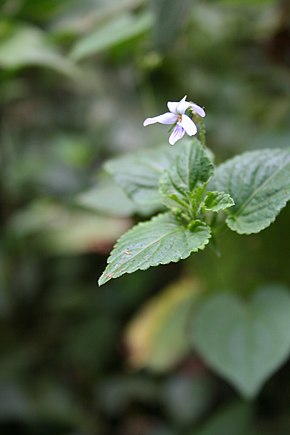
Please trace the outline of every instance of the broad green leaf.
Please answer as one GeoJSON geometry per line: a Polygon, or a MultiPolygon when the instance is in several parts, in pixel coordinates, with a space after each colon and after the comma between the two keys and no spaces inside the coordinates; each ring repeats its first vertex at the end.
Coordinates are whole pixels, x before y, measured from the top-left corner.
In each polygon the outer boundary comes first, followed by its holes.
{"type": "Polygon", "coordinates": [[[167,145],[163,145],[154,149],[144,150],[135,152],[129,155],[122,156],[109,161],[105,164],[105,168],[113,177],[115,181],[136,204],[142,209],[144,213],[151,213],[162,208],[162,198],[158,190],[160,177],[164,171],[169,167],[171,163],[180,151],[180,148],[167,145]]]}
{"type": "Polygon", "coordinates": [[[148,367],[157,371],[164,371],[170,369],[184,357],[191,347],[186,332],[187,320],[193,305],[200,293],[200,288],[196,283],[189,279],[185,279],[174,283],[164,291],[156,296],[147,303],[129,324],[125,336],[125,341],[129,351],[129,362],[131,366],[137,369],[148,367]],[[176,343],[172,348],[172,342],[176,343]]]}
{"type": "Polygon", "coordinates": [[[99,286],[114,278],[116,278],[126,273],[131,273],[137,270],[145,270],[152,266],[174,262],[187,258],[192,253],[204,248],[211,236],[210,229],[207,225],[200,221],[196,221],[192,229],[188,229],[177,222],[174,216],[170,213],[165,213],[154,217],[149,221],[138,224],[122,236],[117,242],[108,260],[108,265],[99,280],[99,286]]]}
{"type": "Polygon", "coordinates": [[[236,204],[227,211],[229,215],[226,221],[229,227],[233,230],[241,234],[246,234],[257,233],[270,225],[290,198],[290,150],[282,150],[263,150],[248,152],[236,157],[221,165],[217,170],[209,186],[209,190],[216,190],[228,192],[236,204]]]}
{"type": "Polygon", "coordinates": [[[71,53],[71,57],[76,60],[80,60],[86,57],[94,55],[104,50],[107,50],[121,43],[143,34],[151,28],[153,21],[153,16],[149,12],[137,15],[123,15],[105,24],[91,33],[78,40],[71,53]]]}
{"type": "Polygon", "coordinates": [[[230,195],[223,192],[213,191],[209,191],[211,192],[207,192],[203,203],[204,210],[218,212],[233,206],[234,202],[230,195]]]}
{"type": "Polygon", "coordinates": [[[42,66],[53,69],[61,73],[69,76],[73,78],[77,76],[79,72],[76,66],[69,60],[62,56],[57,49],[48,39],[47,35],[42,31],[34,27],[20,26],[9,31],[4,39],[0,43],[0,66],[7,68],[19,68],[31,66],[42,66]]]}
{"type": "Polygon", "coordinates": [[[194,139],[190,142],[183,143],[179,148],[179,152],[175,160],[167,171],[165,171],[160,180],[160,191],[163,196],[174,199],[180,197],[186,197],[191,194],[193,190],[207,182],[213,173],[214,168],[213,164],[209,158],[207,152],[198,140],[194,139]]]}
{"type": "Polygon", "coordinates": [[[113,216],[129,216],[136,212],[136,207],[132,201],[128,198],[120,187],[110,179],[99,180],[97,185],[86,191],[78,195],[75,199],[76,203],[84,207],[95,211],[113,216]]]}
{"type": "Polygon", "coordinates": [[[251,300],[246,302],[231,294],[223,294],[215,295],[203,301],[196,311],[191,330],[192,340],[196,348],[207,364],[233,384],[245,397],[253,397],[258,393],[263,384],[288,357],[290,350],[290,295],[286,289],[274,286],[261,289],[256,292],[251,300]]]}

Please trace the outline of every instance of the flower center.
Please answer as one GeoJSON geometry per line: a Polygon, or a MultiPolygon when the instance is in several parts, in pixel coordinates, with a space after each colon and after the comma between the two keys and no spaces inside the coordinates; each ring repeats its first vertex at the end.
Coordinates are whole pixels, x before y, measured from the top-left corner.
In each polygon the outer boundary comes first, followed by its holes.
{"type": "Polygon", "coordinates": [[[179,124],[182,120],[182,115],[180,114],[178,114],[178,122],[179,124]]]}

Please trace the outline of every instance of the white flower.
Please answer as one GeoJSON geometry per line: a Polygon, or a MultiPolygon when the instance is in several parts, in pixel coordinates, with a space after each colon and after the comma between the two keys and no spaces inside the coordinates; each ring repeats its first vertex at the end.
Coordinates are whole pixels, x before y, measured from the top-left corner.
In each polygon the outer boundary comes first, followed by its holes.
{"type": "Polygon", "coordinates": [[[167,124],[176,124],[169,138],[169,144],[174,145],[176,141],[182,138],[186,132],[190,136],[194,136],[197,132],[197,127],[189,116],[184,113],[188,110],[191,110],[193,113],[203,117],[205,116],[205,111],[199,106],[191,102],[186,102],[186,96],[179,102],[168,102],[167,105],[170,112],[165,113],[155,117],[145,119],[143,125],[145,126],[156,123],[167,124]]]}

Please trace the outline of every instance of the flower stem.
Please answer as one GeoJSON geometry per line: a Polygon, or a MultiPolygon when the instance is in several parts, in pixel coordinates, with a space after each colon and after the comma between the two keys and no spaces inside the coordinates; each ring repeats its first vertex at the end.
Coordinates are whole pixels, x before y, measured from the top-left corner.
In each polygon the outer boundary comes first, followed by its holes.
{"type": "Polygon", "coordinates": [[[205,126],[204,122],[202,118],[200,118],[199,121],[199,138],[201,142],[204,147],[206,146],[206,135],[205,126]]]}

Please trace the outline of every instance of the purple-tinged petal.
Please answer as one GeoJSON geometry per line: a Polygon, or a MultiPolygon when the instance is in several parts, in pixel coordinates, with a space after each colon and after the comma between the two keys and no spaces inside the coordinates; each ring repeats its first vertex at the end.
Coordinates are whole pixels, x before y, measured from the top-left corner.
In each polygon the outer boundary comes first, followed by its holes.
{"type": "Polygon", "coordinates": [[[196,112],[199,116],[204,117],[206,116],[206,114],[203,108],[202,108],[196,104],[195,103],[191,103],[191,106],[194,112],[196,112]]]}
{"type": "Polygon", "coordinates": [[[188,135],[191,136],[195,135],[197,132],[197,128],[193,121],[187,116],[188,115],[183,114],[180,123],[179,123],[181,127],[185,130],[188,135]]]}
{"type": "Polygon", "coordinates": [[[185,133],[185,131],[182,127],[181,125],[177,124],[174,129],[169,138],[169,143],[172,145],[174,145],[176,141],[177,141],[183,137],[185,133]]]}
{"type": "Polygon", "coordinates": [[[181,103],[183,103],[186,99],[187,96],[185,96],[178,102],[169,102],[167,103],[168,109],[169,109],[171,113],[172,113],[176,114],[181,113],[177,111],[177,106],[181,103]]]}
{"type": "Polygon", "coordinates": [[[177,115],[174,114],[169,112],[167,112],[163,114],[152,118],[147,118],[143,123],[144,127],[145,126],[156,123],[167,124],[171,124],[175,123],[177,119],[177,115]]]}

